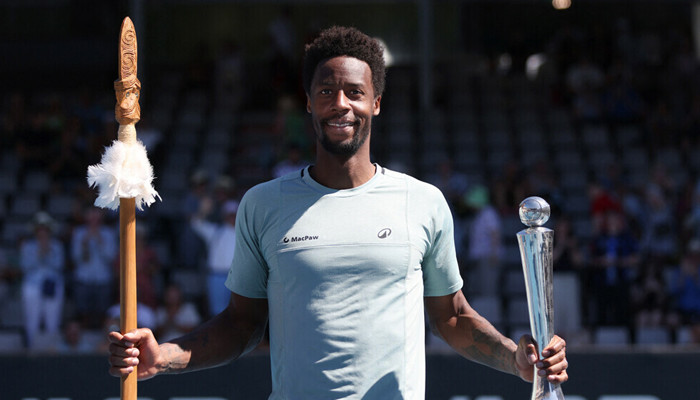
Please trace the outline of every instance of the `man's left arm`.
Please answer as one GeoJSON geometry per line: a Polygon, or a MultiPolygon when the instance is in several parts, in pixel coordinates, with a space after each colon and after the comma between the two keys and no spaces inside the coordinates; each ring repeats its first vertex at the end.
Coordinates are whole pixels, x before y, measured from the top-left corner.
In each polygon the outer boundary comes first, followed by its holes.
{"type": "Polygon", "coordinates": [[[522,336],[518,344],[503,335],[488,321],[474,310],[468,303],[461,290],[450,295],[431,297],[425,297],[425,303],[432,331],[444,340],[461,355],[468,359],[488,366],[498,370],[516,375],[527,381],[532,381],[534,377],[533,365],[537,366],[538,374],[545,375],[550,382],[559,383],[569,380],[566,370],[568,366],[565,351],[565,341],[556,335],[543,351],[544,358],[539,360],[534,342],[529,335],[522,336]]]}

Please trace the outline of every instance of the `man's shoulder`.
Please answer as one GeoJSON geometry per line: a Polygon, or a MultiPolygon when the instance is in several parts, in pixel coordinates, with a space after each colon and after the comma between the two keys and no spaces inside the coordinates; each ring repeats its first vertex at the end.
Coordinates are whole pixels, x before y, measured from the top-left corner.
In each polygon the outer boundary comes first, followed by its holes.
{"type": "Polygon", "coordinates": [[[275,192],[280,192],[285,184],[291,183],[301,180],[301,174],[302,170],[297,170],[275,178],[262,182],[256,184],[246,191],[243,197],[258,196],[265,196],[275,192]]]}
{"type": "Polygon", "coordinates": [[[442,192],[437,187],[430,183],[403,172],[396,171],[386,168],[382,168],[382,172],[386,177],[395,182],[401,182],[409,192],[413,192],[424,195],[431,196],[442,196],[442,192]]]}
{"type": "Polygon", "coordinates": [[[298,187],[302,180],[300,171],[299,171],[256,184],[246,191],[241,200],[239,209],[248,210],[253,206],[258,212],[271,208],[275,209],[282,197],[294,187],[298,187]]]}

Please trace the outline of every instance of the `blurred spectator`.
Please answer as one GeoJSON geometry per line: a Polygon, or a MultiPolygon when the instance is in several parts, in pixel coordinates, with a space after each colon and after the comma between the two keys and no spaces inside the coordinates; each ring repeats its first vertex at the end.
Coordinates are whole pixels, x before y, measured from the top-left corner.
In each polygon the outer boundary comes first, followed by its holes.
{"type": "Polygon", "coordinates": [[[591,312],[595,314],[594,323],[604,325],[626,325],[631,324],[629,301],[631,283],[636,273],[640,257],[638,240],[628,228],[624,214],[618,211],[608,211],[605,215],[604,223],[600,232],[593,237],[591,250],[592,262],[587,273],[587,292],[583,297],[593,302],[591,312]]]}
{"type": "MultiPolygon", "coordinates": [[[[98,100],[98,96],[91,89],[83,88],[79,90],[77,102],[70,113],[78,117],[85,136],[88,140],[88,156],[98,157],[98,162],[104,146],[110,142],[101,141],[102,137],[105,113],[108,109],[102,108],[98,100]]],[[[111,132],[113,136],[116,129],[111,132]]]]}
{"type": "Polygon", "coordinates": [[[572,107],[573,115],[576,121],[582,123],[597,123],[602,121],[603,113],[603,106],[600,94],[592,89],[586,88],[575,94],[572,100],[572,107]]]}
{"type": "Polygon", "coordinates": [[[72,258],[75,269],[73,275],[73,298],[76,310],[84,327],[91,328],[100,326],[105,312],[111,303],[114,285],[113,264],[118,252],[117,237],[113,229],[104,225],[104,210],[94,207],[88,207],[85,211],[85,223],[75,228],[72,237],[72,258]]]}
{"type": "Polygon", "coordinates": [[[61,339],[55,349],[58,353],[67,355],[86,354],[95,352],[97,348],[94,343],[86,340],[83,327],[79,320],[71,319],[66,321],[64,325],[61,339]]]}
{"type": "Polygon", "coordinates": [[[24,313],[24,325],[28,346],[30,350],[35,344],[35,340],[39,334],[48,337],[58,337],[63,312],[64,296],[64,277],[65,259],[64,244],[54,237],[53,233],[56,228],[56,223],[50,215],[44,212],[38,212],[33,219],[34,236],[21,243],[20,256],[20,264],[23,272],[22,293],[22,301],[24,313]]]}
{"type": "Polygon", "coordinates": [[[181,288],[175,284],[171,284],[164,291],[162,304],[157,308],[156,315],[157,328],[156,329],[156,335],[160,341],[166,341],[184,334],[190,331],[201,322],[201,316],[196,307],[193,303],[185,301],[181,288]]]}
{"type": "Polygon", "coordinates": [[[640,270],[631,287],[631,304],[635,326],[669,326],[675,323],[670,312],[670,294],[667,290],[667,285],[663,274],[664,266],[659,259],[647,259],[640,263],[640,270]]]}
{"type": "Polygon", "coordinates": [[[468,224],[465,220],[472,214],[472,210],[466,209],[463,200],[469,185],[469,178],[463,173],[454,168],[453,161],[448,158],[444,158],[431,170],[435,171],[427,176],[426,180],[441,190],[447,201],[450,207],[455,221],[454,226],[454,233],[457,256],[462,268],[467,265],[467,254],[468,250],[465,241],[465,229],[468,224]]]}
{"type": "Polygon", "coordinates": [[[633,123],[637,123],[640,119],[643,111],[643,101],[640,95],[631,83],[627,66],[620,63],[612,67],[613,71],[609,74],[609,83],[604,90],[602,103],[607,120],[611,123],[616,126],[633,123]]]}
{"type": "Polygon", "coordinates": [[[612,212],[617,213],[622,212],[622,205],[619,200],[612,191],[607,189],[600,183],[596,181],[589,182],[588,193],[590,204],[590,209],[594,234],[599,233],[604,229],[604,225],[608,219],[607,215],[612,212]]]}
{"type": "Polygon", "coordinates": [[[273,177],[280,177],[293,172],[297,172],[307,166],[310,163],[302,158],[302,150],[296,143],[290,143],[287,147],[285,154],[285,158],[279,161],[273,168],[273,177]]]}
{"type": "Polygon", "coordinates": [[[601,67],[592,61],[591,57],[584,51],[579,55],[579,59],[573,64],[569,68],[566,72],[565,78],[567,87],[574,95],[574,96],[585,92],[592,91],[596,92],[605,84],[605,74],[601,67]]]}
{"type": "Polygon", "coordinates": [[[579,60],[567,69],[565,78],[566,86],[571,96],[571,102],[574,115],[578,121],[589,122],[595,122],[600,121],[603,113],[600,92],[604,83],[605,75],[601,67],[592,61],[589,55],[585,54],[585,49],[584,53],[580,55],[579,60]]]}
{"type": "Polygon", "coordinates": [[[467,191],[469,183],[469,179],[467,175],[455,169],[453,159],[445,158],[439,162],[434,170],[435,172],[428,176],[426,180],[440,189],[452,207],[454,207],[461,202],[463,197],[467,191]]]}
{"type": "Polygon", "coordinates": [[[76,117],[72,117],[67,120],[65,125],[61,131],[57,153],[50,159],[49,172],[51,173],[53,180],[60,184],[63,189],[72,189],[79,184],[84,184],[82,177],[88,164],[86,155],[87,145],[81,131],[80,120],[76,117]]]}
{"type": "Polygon", "coordinates": [[[527,185],[528,183],[521,164],[516,160],[509,160],[503,167],[501,173],[493,179],[491,198],[491,202],[501,215],[511,215],[517,213],[518,206],[530,191],[527,185]]]}
{"type": "Polygon", "coordinates": [[[644,254],[654,260],[659,260],[661,264],[672,262],[677,253],[677,228],[673,211],[673,206],[662,190],[658,185],[652,183],[647,186],[645,198],[645,217],[643,221],[641,243],[644,254]]]}
{"type": "Polygon", "coordinates": [[[571,219],[566,215],[562,214],[554,218],[553,278],[554,298],[554,311],[557,332],[568,340],[581,330],[581,279],[580,274],[584,264],[583,252],[577,237],[573,232],[571,219]]]}
{"type": "Polygon", "coordinates": [[[677,308],[681,316],[681,323],[692,326],[696,335],[696,342],[700,344],[700,239],[695,238],[689,242],[686,252],[681,261],[679,269],[678,280],[675,295],[677,304],[677,308]]]}
{"type": "Polygon", "coordinates": [[[237,198],[236,192],[237,190],[236,181],[231,176],[224,174],[220,174],[216,179],[212,190],[213,208],[208,216],[210,220],[221,220],[225,217],[221,213],[223,210],[223,205],[228,202],[237,198]]]}
{"type": "Polygon", "coordinates": [[[24,128],[17,137],[18,152],[25,168],[28,169],[45,170],[53,156],[57,145],[57,135],[50,131],[45,124],[47,117],[36,109],[32,114],[28,115],[29,119],[24,128]]]}
{"type": "Polygon", "coordinates": [[[690,237],[700,237],[700,179],[697,179],[690,195],[690,202],[689,209],[682,222],[684,229],[690,237]]]}
{"type": "Polygon", "coordinates": [[[475,185],[465,194],[464,203],[471,211],[474,216],[470,223],[469,228],[468,264],[466,268],[467,276],[465,280],[468,286],[468,294],[484,296],[498,296],[501,272],[501,263],[503,252],[501,218],[497,211],[490,203],[488,189],[481,185],[475,185]]]}
{"type": "Polygon", "coordinates": [[[291,94],[282,94],[277,101],[277,111],[275,124],[274,128],[280,143],[287,143],[287,148],[291,145],[298,147],[301,152],[301,158],[306,158],[306,153],[310,144],[310,136],[309,131],[306,126],[306,120],[303,107],[301,107],[297,97],[291,94]]]}
{"type": "Polygon", "coordinates": [[[550,162],[545,159],[541,158],[534,161],[532,166],[528,169],[526,178],[527,182],[526,186],[529,193],[535,193],[539,196],[546,199],[552,208],[553,213],[562,207],[563,197],[563,193],[559,182],[552,169],[550,162]]]}
{"type": "MultiPolygon", "coordinates": [[[[144,327],[153,330],[157,330],[157,322],[155,310],[139,301],[137,303],[137,326],[140,328],[144,327]]],[[[104,314],[103,326],[112,327],[118,327],[115,329],[119,331],[121,311],[121,305],[117,303],[111,305],[104,314]]]]}
{"type": "Polygon", "coordinates": [[[242,96],[247,93],[240,88],[245,87],[244,70],[244,62],[241,50],[239,44],[233,40],[226,41],[222,48],[222,52],[215,62],[215,85],[217,101],[227,105],[231,111],[237,109],[241,102],[242,96]]]}
{"type": "MultiPolygon", "coordinates": [[[[12,295],[12,288],[16,282],[18,282],[21,278],[21,268],[17,268],[10,260],[10,256],[6,250],[0,247],[0,304],[5,304],[6,299],[12,295]]],[[[1,324],[4,321],[0,321],[1,324]]]]}
{"type": "Polygon", "coordinates": [[[213,205],[211,201],[204,201],[198,214],[194,216],[191,222],[193,230],[202,237],[207,246],[208,253],[207,260],[207,283],[208,311],[211,317],[225,309],[230,299],[231,291],[224,285],[232,262],[236,239],[235,230],[235,220],[239,202],[232,199],[221,206],[222,221],[212,222],[206,220],[207,215],[211,213],[213,205]]]}
{"type": "Polygon", "coordinates": [[[205,257],[206,249],[204,243],[192,228],[190,221],[200,210],[202,201],[208,196],[209,184],[209,177],[205,170],[197,170],[191,175],[188,191],[185,196],[182,203],[182,219],[183,224],[179,230],[179,235],[176,239],[178,243],[177,247],[177,259],[180,267],[188,269],[197,269],[200,265],[200,260],[205,257]]]}

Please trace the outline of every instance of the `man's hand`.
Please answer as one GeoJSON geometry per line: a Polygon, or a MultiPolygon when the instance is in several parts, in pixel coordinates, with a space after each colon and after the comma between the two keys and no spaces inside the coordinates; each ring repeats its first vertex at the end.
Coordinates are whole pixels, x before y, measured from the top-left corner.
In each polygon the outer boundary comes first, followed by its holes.
{"type": "Polygon", "coordinates": [[[520,339],[516,353],[516,365],[520,377],[529,382],[534,381],[534,372],[533,365],[537,366],[537,372],[539,376],[544,377],[550,382],[555,383],[561,383],[568,380],[568,375],[566,370],[568,367],[568,362],[566,358],[566,342],[556,334],[542,352],[544,359],[539,359],[533,338],[529,335],[524,335],[520,339]]]}
{"type": "Polygon", "coordinates": [[[110,374],[117,377],[122,377],[132,373],[137,365],[138,380],[143,380],[148,379],[156,375],[163,364],[160,348],[151,330],[146,328],[142,328],[127,333],[123,335],[118,332],[109,332],[109,339],[110,343],[109,350],[110,374]]]}

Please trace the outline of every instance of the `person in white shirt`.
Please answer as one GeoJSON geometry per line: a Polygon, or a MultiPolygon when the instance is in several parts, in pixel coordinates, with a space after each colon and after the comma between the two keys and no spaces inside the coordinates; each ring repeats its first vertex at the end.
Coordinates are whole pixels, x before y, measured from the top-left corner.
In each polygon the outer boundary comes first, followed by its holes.
{"type": "Polygon", "coordinates": [[[221,221],[213,222],[206,219],[212,206],[208,199],[203,202],[202,211],[194,216],[191,222],[192,229],[204,240],[207,248],[207,289],[208,311],[210,316],[214,316],[226,308],[230,297],[230,291],[226,288],[225,283],[233,258],[236,239],[236,215],[239,203],[234,200],[228,200],[221,207],[221,221]]]}

